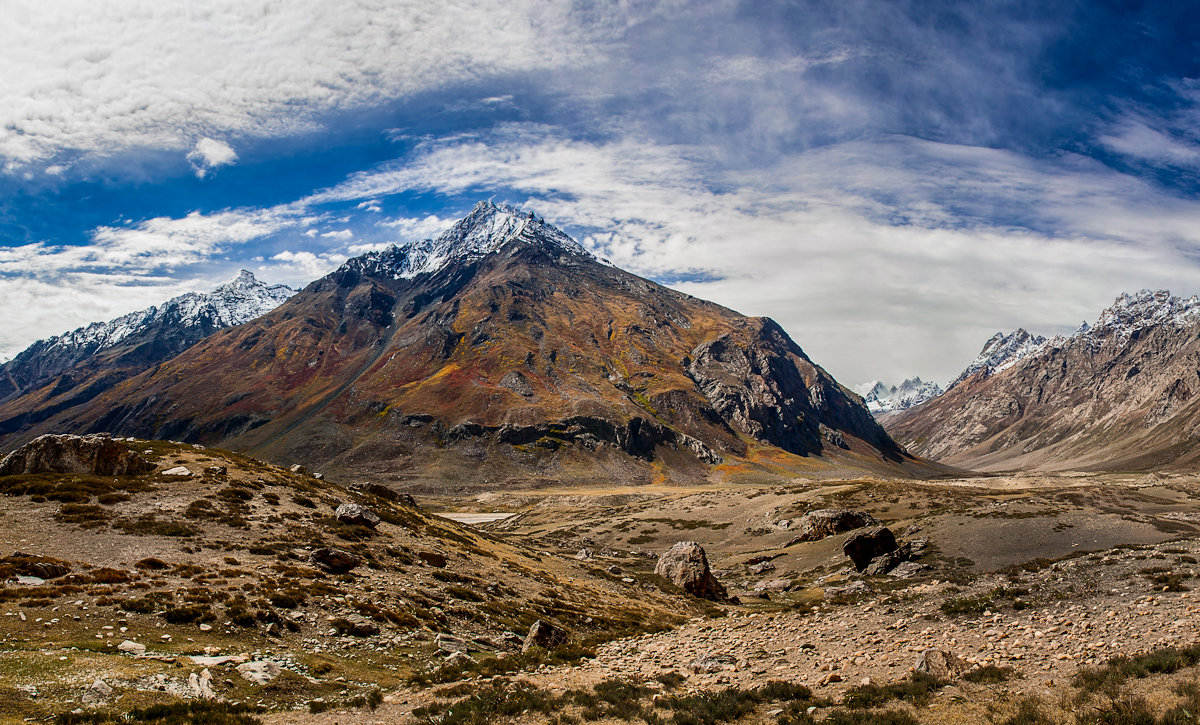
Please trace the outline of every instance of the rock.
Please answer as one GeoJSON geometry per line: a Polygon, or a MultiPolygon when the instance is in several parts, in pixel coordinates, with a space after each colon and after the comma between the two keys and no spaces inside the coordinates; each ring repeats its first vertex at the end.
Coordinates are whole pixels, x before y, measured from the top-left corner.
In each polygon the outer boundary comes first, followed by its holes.
{"type": "Polygon", "coordinates": [[[213,626],[206,623],[201,623],[199,626],[199,630],[202,632],[208,632],[213,630],[213,626]]]}
{"type": "Polygon", "coordinates": [[[306,467],[300,464],[293,464],[289,469],[289,471],[296,474],[303,475],[307,474],[308,470],[306,467]]]}
{"type": "Polygon", "coordinates": [[[938,649],[928,649],[919,654],[914,668],[918,671],[927,673],[941,679],[948,679],[964,671],[969,668],[969,664],[951,653],[938,649]]]}
{"type": "Polygon", "coordinates": [[[731,655],[723,654],[718,654],[701,657],[691,662],[686,667],[692,672],[696,674],[709,674],[736,669],[736,658],[731,655]]]}
{"type": "Polygon", "coordinates": [[[469,649],[469,645],[465,639],[451,635],[440,633],[435,637],[435,643],[439,649],[448,652],[466,653],[469,649]]]}
{"type": "Polygon", "coordinates": [[[533,645],[549,650],[566,643],[569,639],[566,631],[548,622],[539,619],[532,624],[522,644],[521,652],[527,652],[533,645]]]}
{"type": "Polygon", "coordinates": [[[274,622],[270,622],[264,631],[267,636],[276,638],[282,635],[282,630],[278,623],[274,622]]]}
{"type": "Polygon", "coordinates": [[[349,627],[343,628],[343,633],[355,637],[370,637],[379,634],[379,627],[375,623],[365,619],[359,618],[355,618],[349,621],[349,627]]]}
{"type": "Polygon", "coordinates": [[[0,476],[6,475],[48,473],[62,473],[104,475],[136,475],[153,471],[156,466],[124,445],[105,435],[93,435],[83,436],[46,434],[39,437],[5,456],[0,462],[0,476]]]}
{"type": "Polygon", "coordinates": [[[217,476],[223,476],[227,475],[227,470],[225,466],[210,466],[205,468],[205,472],[210,475],[217,476]]]}
{"type": "Polygon", "coordinates": [[[29,578],[35,578],[43,580],[53,579],[70,573],[70,567],[66,562],[51,558],[22,553],[18,551],[13,553],[10,557],[0,559],[0,571],[8,570],[16,574],[29,578]]]}
{"type": "Polygon", "coordinates": [[[349,524],[365,526],[374,529],[380,524],[380,517],[365,507],[358,504],[350,503],[339,505],[334,514],[339,521],[349,524]]]}
{"type": "Polygon", "coordinates": [[[188,657],[194,665],[206,667],[218,666],[226,664],[240,664],[245,662],[249,659],[248,655],[243,654],[241,655],[227,655],[221,656],[217,655],[195,656],[188,657]]]}
{"type": "Polygon", "coordinates": [[[593,559],[593,553],[590,549],[586,548],[581,548],[574,557],[578,560],[584,561],[593,559]]]}
{"type": "Polygon", "coordinates": [[[898,549],[883,554],[872,559],[864,571],[864,573],[870,576],[879,576],[889,572],[906,559],[906,552],[898,548],[898,549]]]}
{"type": "Polygon", "coordinates": [[[727,598],[726,590],[716,579],[711,572],[704,549],[696,541],[680,541],[658,559],[654,572],[697,597],[721,601],[727,598]]]}
{"type": "Polygon", "coordinates": [[[462,666],[467,666],[474,663],[475,661],[467,652],[452,652],[446,659],[444,662],[445,665],[453,666],[457,665],[462,666]]]}
{"type": "Polygon", "coordinates": [[[911,524],[906,527],[902,534],[905,536],[912,536],[921,531],[922,527],[916,524],[911,524]]]}
{"type": "Polygon", "coordinates": [[[870,593],[874,590],[864,581],[858,580],[841,587],[829,587],[824,590],[825,594],[829,596],[849,596],[870,593]]]}
{"type": "Polygon", "coordinates": [[[534,391],[526,378],[520,371],[514,370],[505,374],[499,383],[500,387],[506,388],[514,392],[523,397],[533,397],[534,391]]]}
{"type": "Polygon", "coordinates": [[[444,554],[435,552],[425,551],[417,552],[417,557],[430,566],[437,568],[444,568],[448,562],[444,554]]]}
{"type": "Polygon", "coordinates": [[[83,698],[84,702],[94,702],[106,699],[114,695],[114,689],[101,679],[97,679],[92,683],[84,694],[83,698]]]}
{"type": "Polygon", "coordinates": [[[209,670],[206,667],[199,675],[193,672],[189,675],[188,682],[188,688],[191,694],[195,697],[208,700],[215,699],[215,694],[211,688],[211,682],[212,678],[209,670]]]}
{"type": "Polygon", "coordinates": [[[189,469],[183,466],[177,466],[163,471],[162,474],[168,476],[191,477],[193,474],[189,469]]]}
{"type": "Polygon", "coordinates": [[[867,526],[876,526],[881,523],[872,516],[866,513],[847,509],[835,509],[819,509],[806,513],[799,521],[801,533],[794,541],[817,541],[839,533],[867,526]]]}
{"type": "Polygon", "coordinates": [[[888,572],[888,576],[899,578],[910,578],[923,571],[930,569],[928,565],[918,563],[910,561],[906,561],[899,564],[894,568],[888,572]]]}
{"type": "Polygon", "coordinates": [[[787,591],[791,586],[791,580],[780,578],[758,581],[753,587],[754,591],[758,592],[767,591],[775,591],[780,592],[787,591]]]}
{"type": "Polygon", "coordinates": [[[872,559],[898,549],[894,535],[889,529],[881,526],[849,537],[843,544],[843,551],[852,561],[857,571],[863,571],[870,563],[872,559]]]}
{"type": "Polygon", "coordinates": [[[838,683],[843,681],[842,676],[836,672],[830,672],[822,677],[818,684],[821,686],[826,686],[833,683],[838,683]]]}
{"type": "Polygon", "coordinates": [[[242,664],[236,667],[236,671],[246,680],[258,685],[265,685],[277,677],[281,673],[282,669],[278,663],[268,660],[260,660],[242,664]]]}
{"type": "Polygon", "coordinates": [[[129,640],[125,640],[116,647],[120,651],[136,655],[140,655],[146,653],[146,645],[129,640]]]}
{"type": "Polygon", "coordinates": [[[323,481],[325,477],[324,476],[323,474],[318,472],[318,473],[311,474],[313,478],[319,481],[323,481]]]}
{"type": "Polygon", "coordinates": [[[314,565],[330,573],[346,573],[360,565],[363,561],[361,557],[349,551],[332,547],[315,549],[310,555],[310,559],[314,565]]]}
{"type": "Polygon", "coordinates": [[[622,572],[621,568],[618,565],[614,564],[609,566],[606,570],[609,574],[616,575],[620,575],[622,572]]]}
{"type": "Polygon", "coordinates": [[[761,575],[769,571],[775,570],[776,566],[768,561],[766,562],[760,562],[749,567],[750,572],[756,575],[761,575]]]}

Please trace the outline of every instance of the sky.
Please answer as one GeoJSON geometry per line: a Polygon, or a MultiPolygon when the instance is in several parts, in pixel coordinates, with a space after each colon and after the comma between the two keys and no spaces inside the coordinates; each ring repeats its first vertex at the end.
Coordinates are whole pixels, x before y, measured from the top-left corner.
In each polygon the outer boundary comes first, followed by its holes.
{"type": "Polygon", "coordinates": [[[1200,5],[1175,2],[998,2],[623,0],[616,2],[338,0],[0,0],[0,302],[0,355],[13,355],[33,341],[221,283],[245,267],[265,281],[302,286],[364,251],[437,235],[484,198],[533,210],[618,266],[747,314],[771,316],[820,364],[846,385],[918,376],[943,383],[957,375],[993,333],[1023,327],[1041,335],[1068,333],[1126,291],[1163,288],[1184,296],[1200,293],[1200,5]]]}

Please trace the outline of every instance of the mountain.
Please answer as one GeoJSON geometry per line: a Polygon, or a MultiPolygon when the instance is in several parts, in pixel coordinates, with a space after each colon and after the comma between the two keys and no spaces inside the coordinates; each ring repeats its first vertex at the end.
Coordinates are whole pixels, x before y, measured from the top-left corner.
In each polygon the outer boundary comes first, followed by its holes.
{"type": "Polygon", "coordinates": [[[251,272],[242,270],[236,278],[208,293],[187,293],[155,306],[104,322],[99,322],[44,340],[40,340],[0,366],[0,435],[15,432],[89,400],[119,382],[168,359],[215,332],[257,318],[289,299],[296,291],[282,285],[269,286],[256,279],[251,272]]]}
{"type": "Polygon", "coordinates": [[[1008,336],[993,337],[980,355],[941,397],[888,419],[885,426],[896,439],[918,454],[957,466],[989,470],[1022,468],[1120,470],[1192,465],[1200,458],[1196,443],[1200,430],[1200,299],[1174,297],[1167,291],[1146,291],[1120,295],[1093,325],[1082,324],[1073,334],[1042,339],[1020,330],[1008,336]]]}
{"type": "Polygon", "coordinates": [[[841,386],[769,319],[748,317],[651,282],[601,262],[544,220],[510,207],[483,203],[439,238],[387,248],[352,259],[260,319],[211,335],[179,355],[93,399],[2,441],[7,446],[46,430],[97,431],[221,444],[286,462],[295,461],[353,476],[443,486],[495,480],[659,480],[668,475],[734,475],[752,466],[814,470],[816,457],[850,466],[916,465],[882,430],[856,396],[841,386]]]}
{"type": "Polygon", "coordinates": [[[922,381],[918,376],[904,381],[898,386],[889,386],[879,381],[873,381],[861,387],[858,391],[863,397],[869,411],[875,415],[907,409],[923,403],[943,393],[942,389],[936,383],[922,381]]]}

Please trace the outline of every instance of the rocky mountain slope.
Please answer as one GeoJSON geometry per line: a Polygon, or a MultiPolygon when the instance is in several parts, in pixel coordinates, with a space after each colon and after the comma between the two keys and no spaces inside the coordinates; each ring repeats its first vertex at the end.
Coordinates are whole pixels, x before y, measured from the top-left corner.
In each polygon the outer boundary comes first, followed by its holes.
{"type": "Polygon", "coordinates": [[[1200,456],[1195,440],[1200,430],[1196,422],[1200,406],[1200,300],[1145,290],[1119,296],[1091,327],[1085,324],[1071,335],[1042,339],[1023,331],[991,339],[978,360],[942,396],[926,404],[891,417],[885,425],[895,438],[918,454],[955,465],[990,470],[1022,468],[1065,469],[1131,469],[1193,465],[1200,456]]]}
{"type": "Polygon", "coordinates": [[[668,289],[598,261],[563,233],[530,214],[484,202],[437,240],[397,246],[350,260],[267,315],[208,337],[173,359],[3,441],[9,446],[42,430],[101,431],[223,444],[288,462],[301,461],[358,475],[401,481],[471,482],[543,474],[590,477],[686,475],[690,471],[737,471],[744,464],[813,468],[813,457],[856,465],[911,465],[858,399],[806,356],[775,322],[749,317],[668,289]]]}
{"type": "Polygon", "coordinates": [[[0,366],[0,434],[8,434],[29,427],[63,410],[82,404],[121,381],[174,356],[218,330],[247,322],[273,309],[296,293],[284,285],[268,286],[243,269],[236,278],[208,293],[187,293],[161,304],[105,322],[97,322],[64,334],[38,341],[0,366]]]}
{"type": "Polygon", "coordinates": [[[923,381],[918,376],[904,381],[898,386],[891,386],[879,381],[873,381],[861,387],[859,391],[871,413],[878,415],[914,407],[940,395],[944,391],[936,383],[923,381]]]}

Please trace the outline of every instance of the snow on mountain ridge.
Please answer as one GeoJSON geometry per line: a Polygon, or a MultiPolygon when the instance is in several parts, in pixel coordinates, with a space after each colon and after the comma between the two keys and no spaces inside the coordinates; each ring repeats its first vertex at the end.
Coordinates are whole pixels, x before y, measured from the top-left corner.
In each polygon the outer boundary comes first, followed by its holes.
{"type": "Polygon", "coordinates": [[[267,313],[294,295],[295,291],[284,285],[269,286],[258,280],[248,270],[241,270],[237,277],[208,293],[190,292],[171,299],[159,306],[153,306],[104,322],[96,322],[46,340],[46,348],[91,348],[93,353],[113,347],[131,335],[169,317],[177,318],[174,323],[186,326],[194,323],[206,313],[217,327],[227,327],[243,323],[267,313]]]}
{"type": "Polygon", "coordinates": [[[527,243],[549,243],[569,253],[595,258],[590,253],[565,233],[533,214],[508,205],[499,205],[485,201],[477,204],[469,214],[437,238],[391,245],[383,250],[369,253],[348,261],[342,268],[382,275],[387,273],[395,279],[410,279],[420,274],[436,271],[452,261],[476,259],[495,251],[511,241],[518,240],[527,243]]]}
{"type": "Polygon", "coordinates": [[[918,376],[904,381],[898,386],[889,386],[877,380],[859,387],[860,391],[865,389],[864,400],[870,412],[876,414],[898,410],[904,410],[921,404],[942,394],[942,389],[936,383],[922,381],[918,376]]]}

